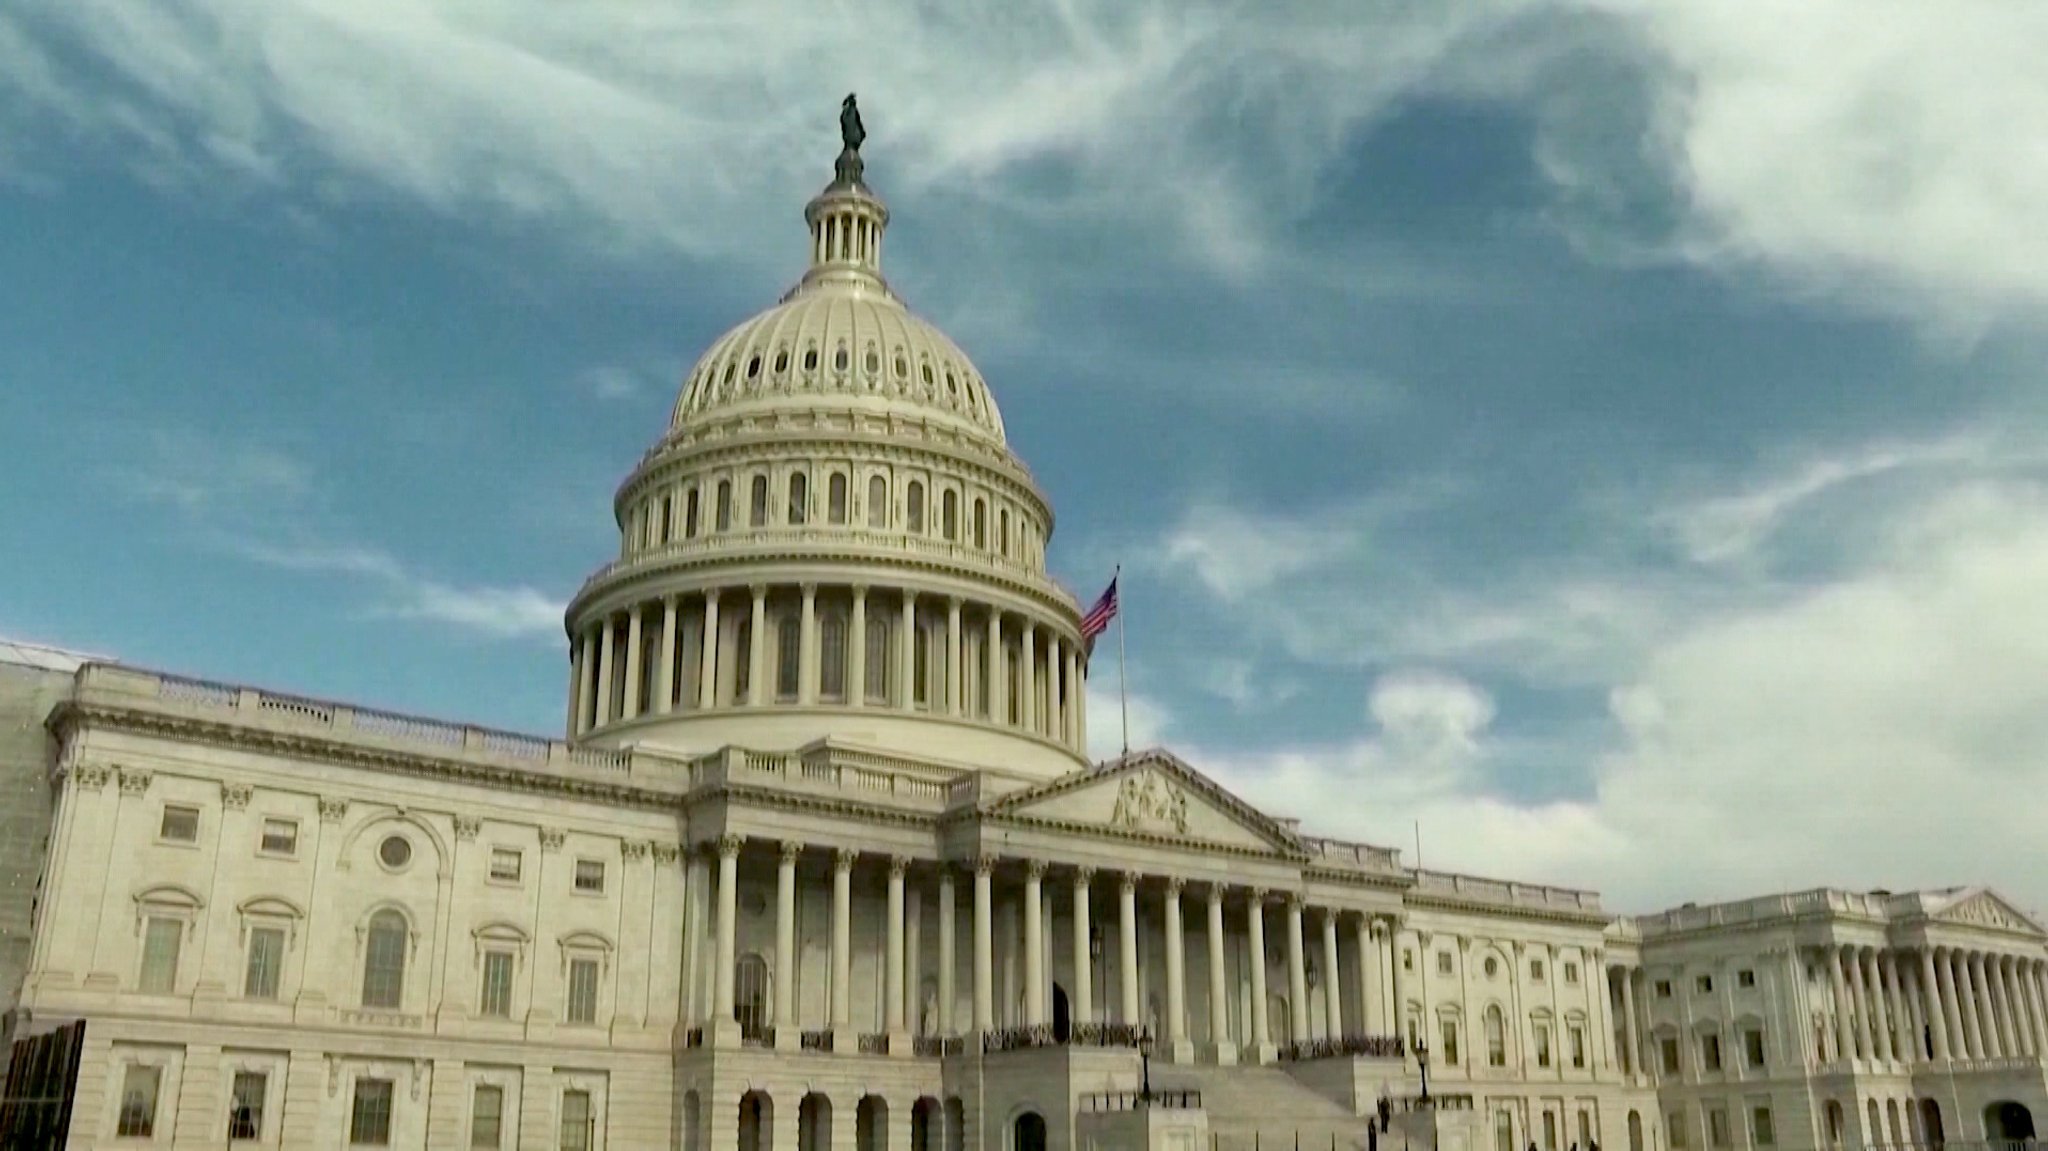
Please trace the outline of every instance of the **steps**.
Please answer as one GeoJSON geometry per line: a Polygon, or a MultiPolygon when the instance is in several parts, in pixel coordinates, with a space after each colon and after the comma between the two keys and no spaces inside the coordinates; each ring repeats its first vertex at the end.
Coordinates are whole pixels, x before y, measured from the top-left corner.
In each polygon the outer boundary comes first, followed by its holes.
{"type": "Polygon", "coordinates": [[[1353,1115],[1328,1098],[1305,1086],[1279,1067],[1241,1066],[1154,1066],[1154,1089],[1200,1091],[1213,1139],[1213,1151],[1292,1151],[1298,1138],[1301,1151],[1361,1151],[1368,1147],[1368,1117],[1353,1115]]]}

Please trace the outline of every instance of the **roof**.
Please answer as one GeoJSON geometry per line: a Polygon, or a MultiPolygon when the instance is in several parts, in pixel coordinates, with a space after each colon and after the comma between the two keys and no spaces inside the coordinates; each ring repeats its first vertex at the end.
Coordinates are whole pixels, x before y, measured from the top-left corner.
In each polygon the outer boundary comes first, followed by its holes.
{"type": "Polygon", "coordinates": [[[68,674],[72,674],[82,665],[89,662],[116,662],[100,656],[0,637],[0,664],[19,666],[68,674]]]}

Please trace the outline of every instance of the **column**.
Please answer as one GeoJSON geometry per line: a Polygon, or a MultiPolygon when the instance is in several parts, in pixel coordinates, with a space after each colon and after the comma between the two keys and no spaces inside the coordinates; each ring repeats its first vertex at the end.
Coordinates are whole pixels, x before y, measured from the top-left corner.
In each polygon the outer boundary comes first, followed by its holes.
{"type": "Polygon", "coordinates": [[[1589,979],[1597,972],[1599,981],[1599,996],[1589,996],[1591,1050],[1589,1054],[1589,1066],[1597,1075],[1614,1067],[1614,1026],[1610,986],[1606,976],[1607,967],[1604,951],[1597,948],[1582,952],[1582,963],[1589,979]]]}
{"type": "Polygon", "coordinates": [[[1251,968],[1252,1032],[1249,1042],[1257,1050],[1252,1058],[1258,1062],[1265,1062],[1265,1052],[1270,1044],[1266,981],[1266,965],[1263,908],[1266,892],[1262,889],[1252,889],[1247,895],[1249,958],[1251,968]]]}
{"type": "Polygon", "coordinates": [[[587,719],[595,692],[593,681],[597,662],[596,635],[587,630],[578,640],[573,668],[572,707],[568,731],[571,737],[583,734],[589,727],[587,719]]]}
{"type": "Polygon", "coordinates": [[[1047,662],[1048,686],[1046,695],[1049,712],[1043,727],[1047,735],[1065,746],[1070,744],[1066,727],[1066,709],[1062,699],[1063,685],[1065,681],[1063,673],[1063,642],[1056,634],[1048,637],[1047,662]]]}
{"type": "Polygon", "coordinates": [[[737,890],[737,858],[742,842],[740,836],[728,835],[718,839],[718,898],[716,918],[713,1024],[719,1029],[736,1028],[734,1009],[734,981],[737,890]]]}
{"type": "Polygon", "coordinates": [[[944,667],[943,671],[946,713],[957,717],[962,715],[962,704],[961,667],[962,661],[961,604],[957,598],[947,597],[947,643],[943,661],[944,667]]]}
{"type": "Polygon", "coordinates": [[[1038,731],[1038,711],[1036,695],[1036,652],[1035,623],[1027,618],[1022,631],[1020,653],[1019,715],[1016,722],[1025,730],[1034,733],[1038,731]]]}
{"type": "Polygon", "coordinates": [[[1379,936],[1382,946],[1378,954],[1388,973],[1388,990],[1392,1000],[1387,1006],[1386,1021],[1391,1033],[1403,1038],[1405,1043],[1406,1019],[1402,966],[1398,945],[1399,919],[1387,918],[1382,921],[1379,936]]]}
{"type": "Polygon", "coordinates": [[[632,719],[638,715],[644,646],[642,632],[643,604],[635,604],[629,612],[624,690],[621,711],[622,719],[632,719]]]}
{"type": "Polygon", "coordinates": [[[1095,1023],[1093,1007],[1093,979],[1091,945],[1090,887],[1094,874],[1092,869],[1082,868],[1075,873],[1072,892],[1073,946],[1073,959],[1075,990],[1073,1001],[1073,1021],[1077,1024],[1095,1023]]]}
{"type": "Polygon", "coordinates": [[[766,654],[771,646],[766,609],[767,586],[758,584],[751,586],[751,616],[748,651],[736,653],[736,657],[748,660],[748,696],[744,702],[750,706],[764,706],[771,696],[766,654]]]}
{"type": "Polygon", "coordinates": [[[1322,979],[1325,995],[1326,1038],[1333,1041],[1342,1037],[1344,1032],[1342,1012],[1341,986],[1342,982],[1339,955],[1337,911],[1325,907],[1322,911],[1322,934],[1324,975],[1322,979]]]}
{"type": "Polygon", "coordinates": [[[1930,968],[1930,1006],[1939,1025],[1935,1028],[1936,1050],[1939,1057],[1945,1059],[1967,1059],[1967,1037],[1963,1028],[1959,1002],[1954,984],[1953,960],[1955,955],[1951,949],[1929,947],[1924,950],[1923,957],[1930,968]]]}
{"type": "Polygon", "coordinates": [[[2032,961],[2027,964],[2024,976],[2025,987],[2031,1004],[2034,1021],[2037,1052],[2048,1054],[2048,994],[2044,994],[2044,964],[2039,961],[2032,961]]]}
{"type": "Polygon", "coordinates": [[[1228,1047],[1229,1023],[1228,990],[1226,977],[1223,908],[1223,887],[1213,883],[1208,888],[1207,909],[1207,938],[1210,1022],[1210,1035],[1218,1064],[1229,1060],[1224,1053],[1228,1047]]]}
{"type": "Polygon", "coordinates": [[[2011,1046],[2009,1029],[1998,970],[1998,955],[1980,952],[1976,959],[1975,968],[1980,990],[1986,1040],[1992,1057],[2001,1058],[2014,1054],[2011,1046]]]}
{"type": "Polygon", "coordinates": [[[715,589],[706,590],[700,660],[699,691],[699,709],[709,709],[716,705],[719,635],[719,592],[715,589]]]}
{"type": "Polygon", "coordinates": [[[1043,963],[1044,958],[1042,881],[1046,868],[1044,861],[1033,859],[1025,862],[1023,945],[1025,965],[1025,1025],[1037,1027],[1046,1023],[1044,998],[1045,982],[1043,963]]]}
{"type": "Polygon", "coordinates": [[[777,1047],[793,1049],[797,1046],[795,973],[796,864],[803,845],[794,841],[783,841],[779,846],[776,929],[774,1021],[777,1047]]]}
{"type": "Polygon", "coordinates": [[[615,629],[612,620],[608,617],[600,622],[601,631],[597,677],[597,690],[592,727],[601,727],[611,722],[613,715],[612,708],[615,629]]]}
{"type": "Polygon", "coordinates": [[[816,586],[813,582],[801,585],[801,613],[800,617],[798,702],[805,705],[814,704],[818,697],[818,660],[816,648],[817,638],[816,586]]]}
{"type": "Polygon", "coordinates": [[[1165,939],[1165,960],[1167,991],[1166,1019],[1166,1040],[1171,1046],[1176,1062],[1186,1062],[1193,1058],[1187,1034],[1185,976],[1185,960],[1181,897],[1184,885],[1183,880],[1177,876],[1167,878],[1163,898],[1163,920],[1165,939]]]}
{"type": "MultiPolygon", "coordinates": [[[[850,875],[856,856],[856,852],[842,849],[834,854],[833,869],[831,1026],[836,1032],[850,1029],[851,945],[850,875]]],[[[852,1040],[851,1035],[837,1037],[834,1049],[840,1049],[839,1042],[852,1040]]]]}
{"type": "Polygon", "coordinates": [[[866,638],[867,587],[857,584],[853,589],[853,605],[849,633],[847,637],[847,658],[846,702],[850,707],[865,706],[866,658],[867,647],[866,638]]]}
{"type": "Polygon", "coordinates": [[[974,905],[974,957],[973,1022],[976,1032],[987,1032],[993,1029],[992,919],[991,874],[995,862],[992,857],[984,856],[977,859],[975,866],[974,905]]]}
{"type": "Polygon", "coordinates": [[[1633,991],[1633,969],[1626,965],[1617,969],[1621,977],[1622,996],[1625,1019],[1625,1031],[1628,1049],[1627,1060],[1627,1071],[1631,1076],[1640,1074],[1641,1048],[1639,1037],[1636,1006],[1633,991]]]}
{"type": "Polygon", "coordinates": [[[1856,1048],[1851,1018],[1852,1011],[1848,996],[1847,979],[1841,946],[1830,946],[1824,949],[1829,961],[1830,984],[1836,1012],[1834,1032],[1836,1041],[1836,1060],[1851,1060],[1855,1057],[1856,1048]]]}
{"type": "Polygon", "coordinates": [[[1070,676],[1070,692],[1073,697],[1074,750],[1086,760],[1087,755],[1087,717],[1085,701],[1086,673],[1086,654],[1077,656],[1074,675],[1070,676]]]}
{"type": "Polygon", "coordinates": [[[1871,996],[1865,978],[1865,954],[1862,948],[1851,948],[1848,953],[1847,962],[1849,970],[1855,1021],[1855,1030],[1859,1053],[1864,1059],[1876,1060],[1882,1058],[1878,1051],[1876,1030],[1871,1017],[1871,996]]]}
{"type": "Polygon", "coordinates": [[[675,706],[676,688],[675,679],[678,600],[674,595],[663,598],[663,622],[659,647],[661,664],[656,678],[657,692],[657,713],[667,714],[675,706]]]}
{"type": "Polygon", "coordinates": [[[993,723],[1002,722],[1005,698],[1005,685],[1003,681],[1003,654],[1001,642],[1001,613],[990,606],[987,622],[984,683],[986,704],[985,718],[993,723]]]}
{"type": "Polygon", "coordinates": [[[955,928],[956,900],[953,869],[949,866],[942,866],[938,888],[939,971],[938,976],[939,999],[938,1028],[942,1036],[955,1035],[955,983],[957,967],[955,928]]]}
{"type": "Polygon", "coordinates": [[[903,593],[896,648],[897,654],[897,674],[895,678],[897,705],[906,711],[915,707],[915,646],[919,638],[916,626],[916,592],[906,589],[903,593]]]}
{"type": "Polygon", "coordinates": [[[1998,959],[2000,985],[2012,1038],[2011,1053],[2016,1056],[2033,1054],[2032,1030],[2026,1002],[2020,993],[2016,973],[2018,962],[2014,956],[2000,955],[1998,959]]]}
{"type": "Polygon", "coordinates": [[[1135,892],[1138,876],[1130,871],[1120,874],[1119,889],[1119,934],[1121,1023],[1138,1026],[1144,1022],[1138,992],[1138,958],[1136,930],[1135,892]]]}
{"type": "Polygon", "coordinates": [[[898,854],[889,859],[886,902],[885,993],[885,1031],[892,1036],[905,1034],[903,979],[904,961],[904,879],[910,860],[898,854]]]}
{"type": "Polygon", "coordinates": [[[1379,969],[1378,959],[1378,944],[1373,916],[1360,915],[1355,929],[1357,954],[1356,983],[1358,998],[1358,1020],[1360,1033],[1369,1035],[1390,1033],[1382,1021],[1378,990],[1379,969]]]}
{"type": "Polygon", "coordinates": [[[1977,954],[1957,952],[1955,961],[1956,971],[1957,995],[1965,1030],[1967,1052],[1972,1059],[1986,1059],[1990,1052],[1980,1006],[1982,990],[1981,974],[1976,965],[1977,954]]]}
{"type": "Polygon", "coordinates": [[[1309,1040],[1310,1018],[1306,980],[1301,898],[1297,895],[1290,895],[1286,903],[1285,918],[1290,1004],[1290,1021],[1291,1035],[1296,1044],[1309,1040]]]}
{"type": "Polygon", "coordinates": [[[1919,1048],[1911,1020],[1911,1012],[1906,1005],[1901,974],[1898,968],[1899,952],[1888,950],[1879,954],[1880,974],[1891,1019],[1894,1058],[1907,1063],[1917,1062],[1919,1048]]]}
{"type": "Polygon", "coordinates": [[[1079,701],[1082,688],[1082,680],[1079,674],[1079,655],[1077,649],[1063,646],[1064,680],[1069,698],[1063,712],[1063,738],[1067,745],[1079,750],[1084,746],[1079,734],[1079,722],[1082,711],[1079,701]]]}

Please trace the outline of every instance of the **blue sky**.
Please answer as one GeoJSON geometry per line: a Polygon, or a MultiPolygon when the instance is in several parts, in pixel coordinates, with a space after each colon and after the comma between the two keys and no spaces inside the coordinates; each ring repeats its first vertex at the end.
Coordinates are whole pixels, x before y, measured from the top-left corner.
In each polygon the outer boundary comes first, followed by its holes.
{"type": "MultiPolygon", "coordinates": [[[[1165,742],[1246,795],[1324,831],[1410,847],[1419,820],[1427,864],[1600,888],[1622,909],[1825,883],[1898,888],[1992,882],[2033,906],[2048,900],[2048,868],[1983,844],[2036,839],[2048,796],[2048,386],[2048,92],[2029,47],[2048,42],[2048,16],[2030,5],[1819,0],[1793,7],[1542,0],[1446,5],[1110,3],[610,6],[200,2],[163,10],[111,0],[31,0],[0,16],[0,512],[0,632],[171,669],[522,729],[558,729],[565,669],[559,605],[616,547],[609,493],[660,429],[690,361],[801,271],[803,201],[828,178],[838,97],[862,94],[871,180],[895,212],[885,269],[902,294],[967,348],[998,392],[1012,439],[1059,509],[1053,563],[1084,599],[1125,565],[1134,743],[1165,742]]],[[[1115,749],[1114,666],[1097,667],[1095,736],[1115,749]]]]}

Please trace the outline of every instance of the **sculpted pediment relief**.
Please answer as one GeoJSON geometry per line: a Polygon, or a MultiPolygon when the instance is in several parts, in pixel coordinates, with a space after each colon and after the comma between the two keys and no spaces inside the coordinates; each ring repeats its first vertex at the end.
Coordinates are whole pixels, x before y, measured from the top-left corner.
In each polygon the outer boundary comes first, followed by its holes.
{"type": "Polygon", "coordinates": [[[1964,897],[1940,913],[1937,917],[1942,921],[2038,935],[2043,933],[2041,927],[1995,894],[1987,891],[1964,897]]]}
{"type": "Polygon", "coordinates": [[[992,815],[1102,829],[1106,831],[1224,845],[1256,851],[1284,850],[1294,842],[1284,828],[1171,757],[1159,755],[1136,759],[1116,767],[1071,776],[1027,791],[1006,795],[988,809],[992,815]]]}

